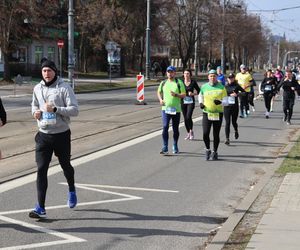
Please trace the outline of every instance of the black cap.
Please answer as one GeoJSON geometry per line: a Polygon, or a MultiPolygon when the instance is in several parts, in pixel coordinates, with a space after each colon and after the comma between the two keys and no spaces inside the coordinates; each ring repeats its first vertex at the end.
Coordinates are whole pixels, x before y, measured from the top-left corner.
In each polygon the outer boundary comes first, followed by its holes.
{"type": "Polygon", "coordinates": [[[57,73],[57,69],[55,63],[53,61],[49,60],[46,58],[42,58],[41,61],[41,69],[45,68],[43,67],[48,67],[50,68],[57,73]]]}
{"type": "Polygon", "coordinates": [[[235,75],[232,73],[231,72],[228,76],[228,78],[235,78],[235,75]]]}

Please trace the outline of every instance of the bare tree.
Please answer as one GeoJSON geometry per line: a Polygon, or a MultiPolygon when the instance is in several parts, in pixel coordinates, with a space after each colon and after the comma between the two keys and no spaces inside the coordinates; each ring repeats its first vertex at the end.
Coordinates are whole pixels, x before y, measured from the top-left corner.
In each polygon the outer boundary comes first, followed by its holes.
{"type": "Polygon", "coordinates": [[[2,0],[0,3],[0,47],[3,55],[4,61],[4,73],[3,80],[6,81],[11,82],[11,79],[9,67],[9,54],[15,49],[18,42],[27,38],[38,38],[41,33],[40,30],[41,27],[49,23],[49,16],[56,16],[58,8],[58,3],[55,1],[47,0],[42,2],[33,0],[2,0]],[[47,11],[43,9],[46,5],[47,11]]]}

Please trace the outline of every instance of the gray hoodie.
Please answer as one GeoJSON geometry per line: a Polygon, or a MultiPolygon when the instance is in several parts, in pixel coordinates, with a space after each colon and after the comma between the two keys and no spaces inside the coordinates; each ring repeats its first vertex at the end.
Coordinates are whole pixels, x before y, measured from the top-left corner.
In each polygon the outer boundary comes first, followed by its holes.
{"type": "Polygon", "coordinates": [[[48,134],[55,134],[64,132],[69,130],[70,116],[77,116],[79,112],[78,108],[78,104],[73,90],[70,85],[66,83],[58,77],[56,81],[48,87],[45,84],[43,80],[38,84],[34,87],[32,99],[32,116],[36,111],[41,110],[44,118],[37,120],[39,131],[48,134]],[[43,110],[46,102],[51,103],[58,110],[54,113],[48,113],[43,110]],[[52,118],[52,122],[49,122],[49,124],[45,124],[45,120],[47,116],[52,118]]]}

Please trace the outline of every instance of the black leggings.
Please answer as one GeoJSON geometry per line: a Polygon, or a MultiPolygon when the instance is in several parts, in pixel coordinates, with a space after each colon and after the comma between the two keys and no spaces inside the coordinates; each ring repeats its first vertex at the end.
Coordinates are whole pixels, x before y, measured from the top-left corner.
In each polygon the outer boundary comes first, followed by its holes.
{"type": "Polygon", "coordinates": [[[185,127],[188,133],[193,129],[193,122],[192,117],[195,106],[195,104],[193,103],[191,104],[182,104],[182,111],[184,118],[185,127]]]}
{"type": "Polygon", "coordinates": [[[209,135],[210,135],[211,126],[213,126],[213,139],[214,137],[213,144],[213,149],[216,153],[220,142],[220,131],[222,123],[223,116],[223,112],[219,114],[219,119],[218,121],[214,121],[208,120],[208,115],[204,111],[203,116],[202,122],[203,130],[203,138],[206,148],[206,149],[210,149],[210,139],[209,135]]]}
{"type": "Polygon", "coordinates": [[[70,163],[71,151],[70,134],[70,130],[62,133],[54,134],[47,134],[39,132],[35,135],[36,149],[35,151],[36,155],[36,161],[38,169],[37,172],[37,180],[36,182],[37,186],[38,202],[40,206],[44,208],[45,206],[46,193],[48,185],[47,174],[49,166],[53,153],[54,152],[57,157],[62,168],[68,184],[70,192],[75,191],[74,178],[74,169],[70,163]]]}
{"type": "Polygon", "coordinates": [[[273,97],[273,94],[271,92],[267,92],[262,96],[264,96],[265,106],[267,110],[267,112],[270,112],[271,106],[271,101],[273,97]]]}
{"type": "Polygon", "coordinates": [[[235,131],[238,131],[238,126],[237,122],[239,110],[238,104],[236,104],[234,105],[225,106],[224,108],[224,112],[225,124],[225,135],[228,140],[230,137],[230,130],[231,120],[235,131]]]}
{"type": "Polygon", "coordinates": [[[248,101],[251,106],[254,107],[254,96],[255,96],[254,92],[249,92],[248,97],[248,101]]]}
{"type": "Polygon", "coordinates": [[[291,98],[288,98],[284,97],[283,100],[283,110],[285,115],[285,119],[286,117],[287,121],[290,121],[291,119],[293,114],[293,110],[294,102],[295,97],[291,98]]]}
{"type": "Polygon", "coordinates": [[[249,93],[247,92],[242,92],[244,93],[240,93],[240,110],[241,114],[244,114],[244,110],[246,113],[249,109],[249,96],[248,98],[249,93]]]}

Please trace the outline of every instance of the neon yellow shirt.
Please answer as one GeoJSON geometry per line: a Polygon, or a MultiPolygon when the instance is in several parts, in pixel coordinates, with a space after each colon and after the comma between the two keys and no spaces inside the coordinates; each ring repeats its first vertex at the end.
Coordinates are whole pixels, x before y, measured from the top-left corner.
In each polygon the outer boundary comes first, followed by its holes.
{"type": "Polygon", "coordinates": [[[235,78],[236,80],[239,84],[246,92],[250,92],[251,88],[250,83],[251,80],[252,82],[252,76],[248,73],[241,73],[241,72],[237,74],[235,78]]]}
{"type": "Polygon", "coordinates": [[[220,103],[220,105],[216,105],[214,102],[214,100],[218,100],[222,101],[223,98],[227,96],[227,92],[225,88],[221,83],[217,83],[217,84],[213,86],[208,83],[205,83],[201,88],[200,93],[203,97],[203,103],[205,107],[203,111],[203,112],[210,113],[222,113],[223,111],[223,107],[220,103]]]}
{"type": "Polygon", "coordinates": [[[162,106],[162,110],[166,110],[166,107],[172,107],[176,108],[176,112],[181,112],[181,98],[176,97],[172,96],[170,92],[172,91],[178,94],[185,94],[185,87],[183,82],[179,79],[177,79],[178,83],[180,87],[180,91],[179,92],[178,86],[174,78],[174,81],[170,81],[169,79],[161,82],[158,88],[158,90],[161,94],[163,91],[163,99],[165,104],[162,106]],[[162,88],[163,82],[165,82],[163,88],[162,90],[162,88]]]}

